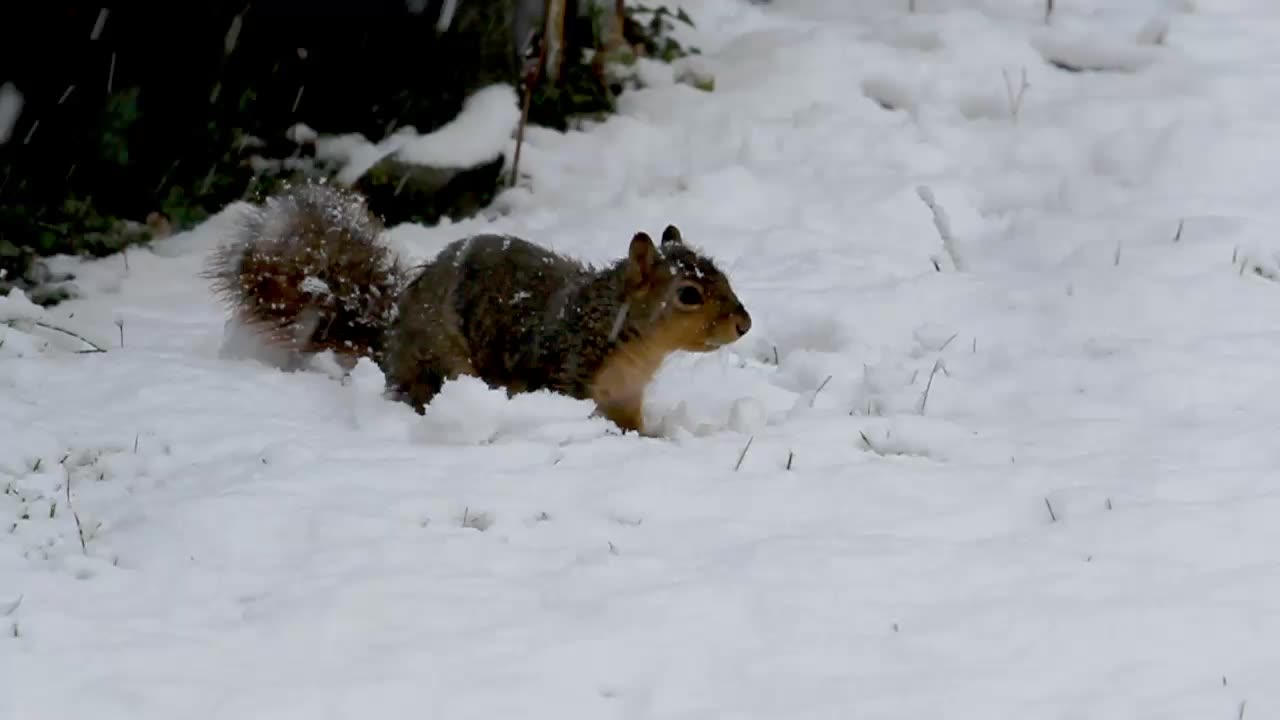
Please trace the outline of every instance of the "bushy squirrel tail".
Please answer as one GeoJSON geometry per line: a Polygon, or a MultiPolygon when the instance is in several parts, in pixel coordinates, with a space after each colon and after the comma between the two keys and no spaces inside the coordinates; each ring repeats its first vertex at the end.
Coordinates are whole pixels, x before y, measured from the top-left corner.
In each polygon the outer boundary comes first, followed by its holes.
{"type": "Polygon", "coordinates": [[[394,320],[404,271],[392,250],[379,241],[383,223],[369,211],[363,195],[321,182],[293,185],[251,210],[238,225],[231,241],[212,254],[203,274],[243,325],[263,333],[269,342],[296,353],[309,354],[330,350],[351,362],[363,355],[380,362],[386,331],[394,320]]]}

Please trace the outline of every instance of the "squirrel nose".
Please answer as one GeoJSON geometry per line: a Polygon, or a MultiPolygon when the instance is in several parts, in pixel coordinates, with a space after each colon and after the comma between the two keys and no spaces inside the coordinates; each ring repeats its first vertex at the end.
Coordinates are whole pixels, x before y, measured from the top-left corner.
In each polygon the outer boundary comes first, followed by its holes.
{"type": "Polygon", "coordinates": [[[736,329],[740,337],[746,334],[750,329],[752,325],[751,317],[744,309],[740,309],[738,317],[735,324],[736,329]]]}

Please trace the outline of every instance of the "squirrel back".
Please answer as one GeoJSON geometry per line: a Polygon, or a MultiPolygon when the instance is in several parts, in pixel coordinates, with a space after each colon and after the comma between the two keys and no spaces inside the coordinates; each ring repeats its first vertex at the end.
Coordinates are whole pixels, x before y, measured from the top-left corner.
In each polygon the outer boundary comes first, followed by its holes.
{"type": "Polygon", "coordinates": [[[643,430],[643,392],[662,362],[672,351],[709,352],[736,340],[750,330],[751,318],[715,262],[686,244],[677,228],[668,224],[658,245],[643,231],[632,236],[626,257],[598,269],[519,238],[488,233],[454,241],[409,276],[377,238],[381,227],[354,193],[314,184],[272,199],[246,226],[243,238],[215,255],[210,278],[242,319],[265,329],[300,353],[331,349],[343,356],[369,355],[384,369],[389,393],[422,412],[446,380],[469,374],[512,393],[546,389],[595,402],[600,412],[625,430],[643,430]]]}

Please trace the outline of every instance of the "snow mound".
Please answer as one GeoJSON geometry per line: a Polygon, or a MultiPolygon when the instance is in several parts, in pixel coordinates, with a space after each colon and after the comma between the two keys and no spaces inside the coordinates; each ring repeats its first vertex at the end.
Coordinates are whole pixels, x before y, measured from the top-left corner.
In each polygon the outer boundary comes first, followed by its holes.
{"type": "Polygon", "coordinates": [[[415,432],[416,441],[426,444],[469,445],[501,444],[522,441],[565,443],[580,441],[602,436],[618,428],[602,417],[591,417],[595,409],[592,403],[545,391],[518,394],[510,397],[504,389],[490,387],[483,381],[473,377],[463,376],[445,383],[425,411],[425,416],[415,432]]]}
{"type": "Polygon", "coordinates": [[[428,134],[406,140],[398,150],[397,157],[410,163],[434,167],[467,168],[487,162],[504,152],[520,119],[519,100],[515,90],[508,85],[499,84],[483,88],[467,98],[459,115],[447,124],[428,134]]]}
{"type": "Polygon", "coordinates": [[[1166,31],[1157,26],[1153,29],[1144,29],[1143,44],[1131,38],[1120,38],[1094,34],[1060,32],[1042,35],[1032,40],[1033,45],[1049,63],[1065,70],[1080,72],[1111,72],[1132,73],[1140,71],[1156,61],[1160,51],[1154,41],[1166,31]]]}
{"type": "Polygon", "coordinates": [[[70,318],[61,318],[31,302],[21,290],[14,288],[5,296],[0,296],[0,341],[15,343],[8,351],[14,353],[23,352],[18,348],[25,348],[28,352],[36,350],[53,350],[65,352],[99,352],[110,346],[107,340],[70,318]]]}
{"type": "Polygon", "coordinates": [[[350,186],[381,160],[391,157],[407,163],[437,168],[466,169],[488,162],[503,154],[510,144],[520,116],[518,95],[510,85],[496,84],[478,90],[466,99],[459,115],[443,126],[422,136],[411,126],[403,126],[376,144],[359,133],[319,137],[315,139],[317,158],[338,163],[342,166],[335,179],[350,186]]]}

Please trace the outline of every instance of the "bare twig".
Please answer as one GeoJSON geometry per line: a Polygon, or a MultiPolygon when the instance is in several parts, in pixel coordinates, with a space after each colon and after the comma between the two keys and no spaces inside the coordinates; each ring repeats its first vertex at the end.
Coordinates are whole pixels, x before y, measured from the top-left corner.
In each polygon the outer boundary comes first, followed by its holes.
{"type": "Polygon", "coordinates": [[[791,470],[793,462],[794,456],[794,452],[789,450],[785,470],[791,470]]]}
{"type": "Polygon", "coordinates": [[[11,320],[0,321],[0,323],[16,329],[16,325],[21,322],[29,322],[36,326],[64,334],[79,340],[92,349],[76,351],[79,353],[85,354],[90,353],[104,353],[108,351],[97,345],[81,335],[72,331],[42,321],[27,319],[9,319],[11,320]]]}
{"type": "Polygon", "coordinates": [[[1181,240],[1184,228],[1185,219],[1180,219],[1178,225],[1177,229],[1172,241],[1173,243],[1177,243],[1181,240]]]}
{"type": "MultiPolygon", "coordinates": [[[[539,38],[540,47],[537,61],[531,71],[526,71],[524,84],[525,96],[523,100],[521,117],[517,130],[516,146],[513,159],[510,186],[514,187],[517,183],[519,177],[518,170],[525,131],[531,106],[532,96],[541,77],[543,67],[546,61],[548,44],[545,27],[539,38]]],[[[549,15],[551,2],[548,0],[546,11],[549,15]]]]}
{"type": "Polygon", "coordinates": [[[1057,522],[1056,514],[1053,508],[1049,499],[1045,496],[1044,501],[1049,513],[1052,522],[1057,522]]]}
{"type": "Polygon", "coordinates": [[[755,436],[750,436],[746,444],[742,450],[736,463],[734,469],[735,472],[739,470],[752,443],[755,436]]]}
{"type": "Polygon", "coordinates": [[[124,336],[124,327],[125,323],[124,318],[120,317],[115,320],[115,324],[116,324],[119,330],[120,340],[120,347],[123,348],[125,343],[124,336]]]}
{"type": "Polygon", "coordinates": [[[1049,24],[1053,13],[1055,4],[1054,0],[1046,0],[1046,6],[1044,20],[1045,24],[1049,24]]]}
{"type": "Polygon", "coordinates": [[[527,124],[528,116],[533,90],[531,85],[527,86],[523,104],[521,118],[517,130],[516,146],[513,159],[510,186],[513,187],[517,184],[519,176],[518,171],[525,129],[527,124]]]}

